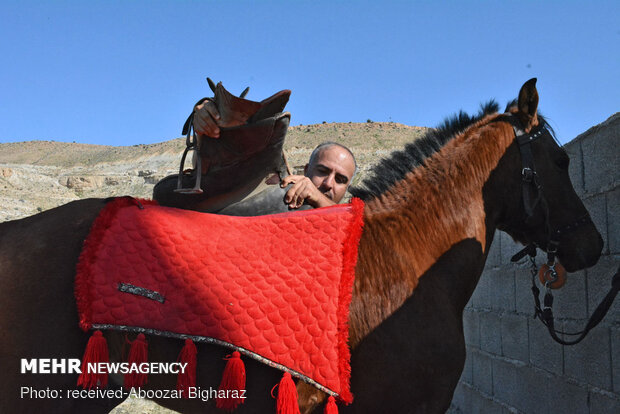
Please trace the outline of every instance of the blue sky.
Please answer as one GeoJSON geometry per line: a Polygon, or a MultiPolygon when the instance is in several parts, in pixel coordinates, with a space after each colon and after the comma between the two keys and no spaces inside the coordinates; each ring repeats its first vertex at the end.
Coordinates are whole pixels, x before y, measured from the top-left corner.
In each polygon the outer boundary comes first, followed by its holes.
{"type": "Polygon", "coordinates": [[[518,1],[228,1],[0,1],[0,102],[0,142],[50,140],[112,145],[148,144],[180,137],[181,126],[196,100],[211,93],[205,80],[207,75],[237,94],[250,85],[249,99],[260,100],[284,88],[293,92],[287,108],[292,114],[292,125],[333,122],[393,121],[416,126],[434,126],[459,109],[475,112],[480,103],[494,97],[503,105],[515,96],[525,80],[537,76],[541,110],[549,119],[563,143],[620,110],[620,3],[616,1],[518,1]]]}

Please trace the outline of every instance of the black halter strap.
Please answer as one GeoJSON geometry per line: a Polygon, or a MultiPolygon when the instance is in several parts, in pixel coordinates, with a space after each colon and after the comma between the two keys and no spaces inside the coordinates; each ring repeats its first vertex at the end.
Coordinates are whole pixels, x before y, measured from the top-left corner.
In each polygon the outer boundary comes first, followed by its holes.
{"type": "Polygon", "coordinates": [[[519,146],[522,162],[522,170],[521,172],[523,185],[522,190],[525,210],[528,218],[533,216],[535,209],[542,199],[542,186],[538,180],[531,143],[544,135],[549,133],[545,127],[541,126],[529,134],[517,135],[516,140],[519,146]],[[535,192],[536,196],[533,200],[531,196],[532,190],[535,192]]]}

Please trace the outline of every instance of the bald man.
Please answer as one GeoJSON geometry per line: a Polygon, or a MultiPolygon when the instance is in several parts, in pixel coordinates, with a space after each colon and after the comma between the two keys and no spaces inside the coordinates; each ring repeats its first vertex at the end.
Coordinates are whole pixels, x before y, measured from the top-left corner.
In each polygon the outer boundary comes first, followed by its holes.
{"type": "MultiPolygon", "coordinates": [[[[291,175],[284,178],[281,183],[282,188],[292,183],[291,188],[287,191],[284,200],[292,209],[300,208],[304,203],[316,207],[324,207],[339,203],[343,198],[351,182],[357,167],[353,153],[346,146],[333,142],[326,142],[317,146],[312,153],[308,163],[304,168],[304,175],[291,175]]],[[[194,114],[194,128],[197,133],[216,138],[220,135],[218,121],[220,117],[215,104],[210,100],[195,106],[194,114]]]]}
{"type": "Polygon", "coordinates": [[[346,146],[333,142],[325,142],[316,147],[304,169],[304,175],[291,175],[284,178],[281,183],[282,187],[293,184],[286,194],[284,201],[292,208],[298,208],[305,203],[315,207],[324,207],[339,203],[344,196],[351,182],[356,170],[356,164],[353,154],[346,146]]]}

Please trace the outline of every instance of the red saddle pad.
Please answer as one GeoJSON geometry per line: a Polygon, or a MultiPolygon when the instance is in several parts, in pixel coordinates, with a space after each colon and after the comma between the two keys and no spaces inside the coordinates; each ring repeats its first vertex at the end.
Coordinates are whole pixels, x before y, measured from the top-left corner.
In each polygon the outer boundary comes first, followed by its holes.
{"type": "Polygon", "coordinates": [[[141,202],[128,198],[119,198],[107,205],[96,220],[80,256],[76,281],[76,296],[82,329],[123,329],[217,343],[290,373],[347,402],[353,401],[349,386],[350,374],[348,339],[348,317],[357,252],[362,226],[363,202],[354,198],[352,204],[259,217],[237,217],[209,214],[158,206],[151,202],[141,202]]]}

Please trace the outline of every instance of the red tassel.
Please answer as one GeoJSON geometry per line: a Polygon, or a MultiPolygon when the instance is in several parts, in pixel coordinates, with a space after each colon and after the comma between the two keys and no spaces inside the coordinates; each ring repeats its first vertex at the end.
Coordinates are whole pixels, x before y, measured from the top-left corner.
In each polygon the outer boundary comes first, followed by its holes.
{"type": "Polygon", "coordinates": [[[140,387],[147,383],[147,374],[145,373],[136,372],[136,369],[139,369],[141,363],[145,363],[148,361],[147,354],[148,346],[144,334],[140,333],[137,337],[131,344],[128,360],[130,372],[124,375],[124,387],[129,390],[133,387],[140,387]]]}
{"type": "Polygon", "coordinates": [[[336,404],[334,396],[330,396],[326,405],[325,406],[324,410],[324,414],[338,414],[338,408],[336,404]]]}
{"type": "Polygon", "coordinates": [[[218,391],[218,395],[226,395],[226,398],[217,398],[216,406],[220,409],[231,411],[235,409],[245,401],[245,399],[240,397],[243,393],[240,391],[245,390],[246,380],[246,376],[244,363],[240,358],[240,353],[235,351],[226,357],[228,361],[226,365],[218,391]]]}
{"type": "MultiPolygon", "coordinates": [[[[284,372],[282,379],[277,386],[278,388],[278,394],[276,404],[276,410],[277,414],[300,414],[298,402],[298,396],[295,384],[289,372],[284,372]]],[[[273,388],[272,390],[272,397],[273,395],[273,388]]]]}
{"type": "Polygon", "coordinates": [[[108,381],[108,376],[107,371],[103,373],[90,373],[88,369],[88,364],[105,363],[109,363],[109,356],[107,342],[101,331],[97,330],[92,335],[87,344],[82,360],[81,373],[78,379],[77,385],[83,387],[83,389],[91,389],[95,387],[105,388],[108,381]]]}
{"type": "Polygon", "coordinates": [[[185,344],[181,351],[177,360],[178,362],[186,364],[184,372],[179,372],[177,379],[177,390],[181,391],[182,398],[189,398],[189,387],[195,387],[196,385],[197,350],[195,345],[191,339],[186,339],[185,344]]]}

